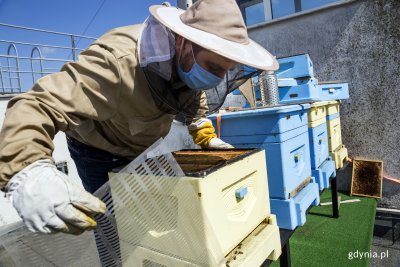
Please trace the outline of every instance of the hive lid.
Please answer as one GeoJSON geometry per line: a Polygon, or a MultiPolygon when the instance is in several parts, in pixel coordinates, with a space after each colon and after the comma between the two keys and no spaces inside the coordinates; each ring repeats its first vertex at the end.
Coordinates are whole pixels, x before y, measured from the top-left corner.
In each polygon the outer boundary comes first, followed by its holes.
{"type": "MultiPolygon", "coordinates": [[[[305,110],[305,111],[310,108],[310,104],[306,103],[302,103],[304,104],[284,105],[280,105],[272,107],[267,107],[253,108],[242,110],[230,112],[226,112],[220,113],[221,116],[226,117],[243,117],[259,115],[261,116],[265,115],[282,114],[300,110],[305,110]]],[[[216,118],[218,114],[213,114],[209,116],[207,116],[211,119],[216,118]]]]}

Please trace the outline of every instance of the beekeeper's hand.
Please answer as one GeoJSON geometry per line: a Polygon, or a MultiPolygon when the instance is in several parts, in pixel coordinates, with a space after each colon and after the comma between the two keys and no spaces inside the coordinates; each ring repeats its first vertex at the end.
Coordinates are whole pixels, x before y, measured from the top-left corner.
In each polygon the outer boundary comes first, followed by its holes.
{"type": "Polygon", "coordinates": [[[195,143],[200,146],[204,149],[230,149],[235,147],[223,141],[216,136],[214,127],[209,119],[203,118],[191,123],[188,127],[189,132],[192,136],[195,143]]]}
{"type": "Polygon", "coordinates": [[[28,229],[33,232],[48,233],[62,232],[73,234],[80,234],[85,230],[93,230],[96,226],[96,222],[93,218],[94,214],[105,213],[106,207],[104,203],[89,193],[84,190],[82,185],[74,181],[63,173],[58,170],[51,160],[39,160],[26,167],[14,176],[8,183],[6,189],[7,195],[11,200],[15,208],[23,220],[28,229]]]}
{"type": "Polygon", "coordinates": [[[207,148],[210,149],[230,149],[235,148],[232,145],[225,142],[218,138],[212,138],[209,143],[207,148]]]}

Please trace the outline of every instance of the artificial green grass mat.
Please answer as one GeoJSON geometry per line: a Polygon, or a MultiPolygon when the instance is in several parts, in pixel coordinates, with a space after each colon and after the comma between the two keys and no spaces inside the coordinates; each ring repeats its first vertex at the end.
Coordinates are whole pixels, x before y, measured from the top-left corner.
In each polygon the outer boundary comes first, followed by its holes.
{"type": "MultiPolygon", "coordinates": [[[[358,259],[361,257],[351,259],[350,253],[361,252],[370,252],[371,248],[377,200],[372,198],[361,197],[355,196],[351,197],[345,194],[337,193],[341,197],[341,201],[349,199],[360,199],[362,202],[346,203],[340,204],[339,215],[338,219],[332,218],[332,205],[312,207],[309,211],[306,218],[306,222],[302,227],[298,227],[290,239],[290,244],[291,262],[293,267],[314,266],[318,267],[341,266],[369,266],[369,258],[358,259]]],[[[325,190],[321,195],[321,202],[331,202],[331,190],[325,190]]],[[[279,261],[272,263],[271,266],[279,266],[279,261]]]]}

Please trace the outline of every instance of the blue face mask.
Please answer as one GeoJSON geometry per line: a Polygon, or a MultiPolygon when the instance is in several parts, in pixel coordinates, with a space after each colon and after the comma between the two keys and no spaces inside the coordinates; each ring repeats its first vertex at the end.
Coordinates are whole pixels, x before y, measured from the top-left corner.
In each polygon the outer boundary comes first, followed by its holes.
{"type": "MultiPolygon", "coordinates": [[[[205,90],[216,87],[222,82],[223,78],[218,77],[201,67],[196,61],[193,53],[193,49],[191,46],[194,63],[189,72],[184,72],[180,66],[180,57],[179,57],[177,69],[178,74],[181,79],[186,85],[192,89],[197,90],[205,90]]],[[[183,43],[182,41],[181,51],[182,51],[183,43]]]]}

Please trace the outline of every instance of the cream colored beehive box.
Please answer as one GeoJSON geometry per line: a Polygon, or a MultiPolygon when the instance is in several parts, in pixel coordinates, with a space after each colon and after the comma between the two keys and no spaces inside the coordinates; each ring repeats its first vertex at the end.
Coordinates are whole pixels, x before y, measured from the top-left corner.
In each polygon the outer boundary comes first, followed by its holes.
{"type": "Polygon", "coordinates": [[[342,145],[341,125],[340,118],[340,117],[337,118],[332,120],[328,120],[327,123],[328,133],[329,151],[331,152],[335,151],[338,147],[342,145]]]}
{"type": "Polygon", "coordinates": [[[340,112],[340,101],[326,101],[327,105],[326,103],[326,115],[332,115],[340,112]]]}
{"type": "Polygon", "coordinates": [[[348,152],[346,147],[342,144],[341,123],[339,114],[340,110],[340,101],[327,101],[326,110],[326,114],[328,118],[327,122],[328,134],[328,138],[330,155],[335,162],[336,169],[342,168],[348,160],[348,152]],[[334,117],[330,119],[329,117],[334,117]]]}
{"type": "Polygon", "coordinates": [[[336,169],[340,169],[344,167],[349,158],[348,157],[348,151],[346,147],[342,144],[334,151],[330,152],[330,155],[335,162],[335,165],[336,169]]]}
{"type": "Polygon", "coordinates": [[[339,113],[340,109],[340,101],[325,101],[326,105],[326,114],[328,117],[327,122],[329,146],[329,152],[333,152],[339,148],[342,144],[341,125],[339,113]],[[336,115],[335,118],[329,118],[329,116],[333,116],[331,115],[336,115]]]}
{"type": "Polygon", "coordinates": [[[115,215],[117,223],[123,262],[123,266],[146,266],[147,263],[160,264],[166,266],[258,266],[268,258],[276,260],[281,252],[279,232],[275,217],[270,210],[267,176],[264,151],[235,149],[227,151],[180,151],[173,154],[185,174],[185,177],[150,177],[136,184],[132,182],[139,177],[125,177],[121,182],[121,174],[110,174],[110,182],[113,198],[122,194],[122,190],[131,192],[141,200],[134,204],[126,203],[124,209],[118,209],[118,201],[116,202],[115,215]],[[133,234],[131,229],[136,227],[142,229],[133,234]]]}
{"type": "Polygon", "coordinates": [[[229,255],[225,256],[222,262],[218,264],[201,264],[178,257],[169,255],[162,252],[138,246],[130,256],[124,263],[123,266],[160,267],[198,267],[202,266],[235,267],[247,267],[251,266],[258,267],[267,259],[273,260],[277,260],[281,254],[280,243],[279,229],[276,224],[276,218],[272,215],[269,220],[259,226],[234,249],[229,255]]]}
{"type": "Polygon", "coordinates": [[[328,101],[322,101],[320,102],[316,102],[311,104],[309,109],[308,110],[308,116],[309,128],[312,128],[317,126],[325,122],[326,122],[326,106],[328,103],[328,101]]]}

